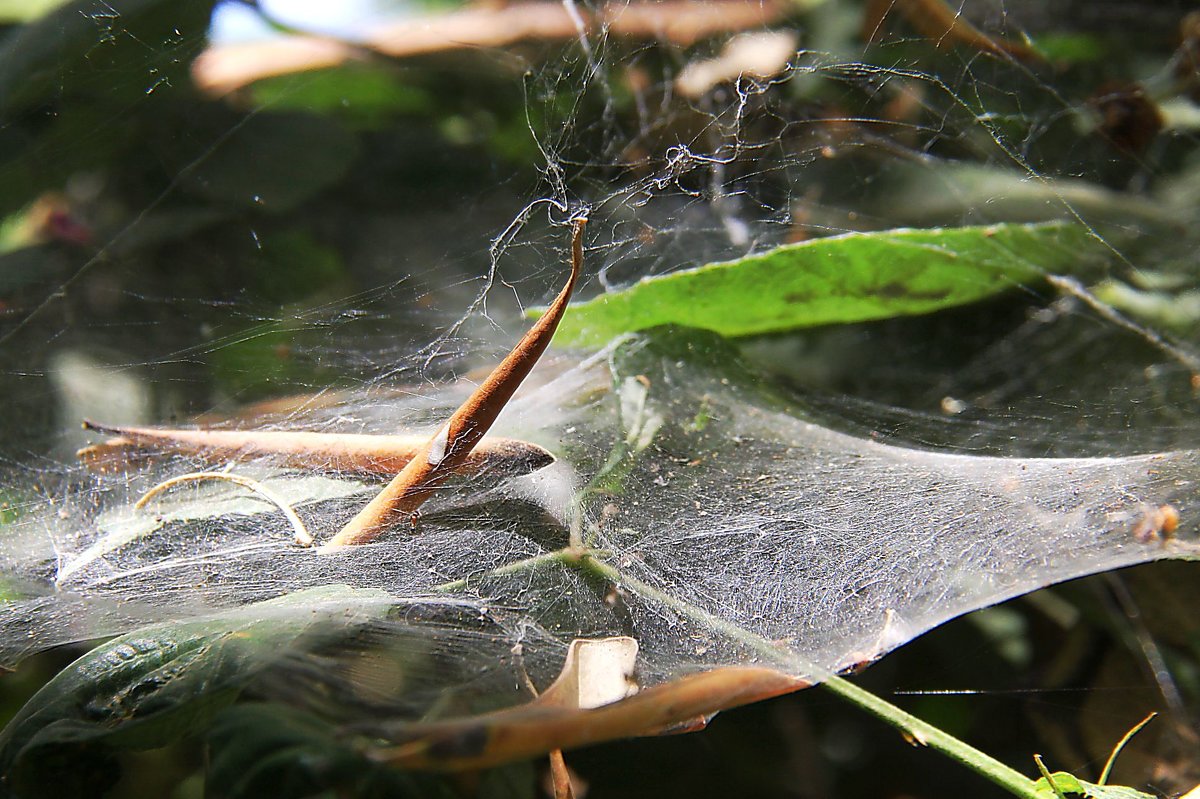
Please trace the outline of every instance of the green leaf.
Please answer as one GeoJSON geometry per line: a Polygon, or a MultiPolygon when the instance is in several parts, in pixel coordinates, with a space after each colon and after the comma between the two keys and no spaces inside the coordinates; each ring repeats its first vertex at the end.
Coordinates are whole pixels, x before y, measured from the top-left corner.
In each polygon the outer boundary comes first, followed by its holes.
{"type": "Polygon", "coordinates": [[[34,20],[65,4],[66,0],[0,0],[0,22],[26,22],[34,20]]]}
{"type": "Polygon", "coordinates": [[[1111,55],[1113,46],[1101,36],[1091,32],[1046,32],[1038,35],[1034,44],[1037,51],[1048,60],[1057,63],[1081,64],[1098,62],[1111,55]]]}
{"type": "MultiPolygon", "coordinates": [[[[114,172],[126,176],[138,170],[114,162],[143,165],[150,160],[147,137],[164,135],[163,120],[176,118],[182,103],[190,114],[197,111],[189,73],[191,62],[202,48],[215,0],[73,0],[24,25],[0,32],[0,145],[0,214],[16,211],[46,189],[58,189],[79,173],[114,172]]],[[[19,3],[32,17],[45,3],[19,3]]]]}
{"type": "MultiPolygon", "coordinates": [[[[108,114],[126,112],[122,102],[157,92],[159,85],[187,84],[189,63],[199,51],[214,4],[213,0],[111,0],[103,5],[86,0],[67,3],[56,3],[53,11],[0,36],[0,112],[8,114],[20,109],[82,95],[106,98],[108,114]]],[[[37,8],[27,8],[31,18],[37,16],[37,8]]]]}
{"type": "MultiPolygon", "coordinates": [[[[265,796],[287,799],[328,795],[351,796],[361,799],[389,799],[393,797],[453,798],[463,796],[461,782],[440,774],[405,771],[375,761],[343,728],[310,713],[277,703],[243,703],[223,711],[214,723],[208,737],[210,761],[206,776],[206,795],[226,799],[255,799],[265,796]]],[[[481,772],[471,795],[515,799],[533,799],[535,782],[532,765],[524,761],[481,772]]]]}
{"type": "Polygon", "coordinates": [[[262,237],[260,249],[254,257],[246,261],[246,286],[258,296],[280,304],[300,301],[330,287],[345,277],[341,256],[336,250],[321,244],[305,231],[294,230],[275,233],[262,237]]]}
{"type": "Polygon", "coordinates": [[[399,115],[432,115],[435,111],[433,99],[424,89],[403,84],[393,72],[374,64],[351,63],[328,69],[264,79],[253,84],[249,89],[255,106],[269,107],[273,110],[293,109],[334,116],[359,129],[380,129],[399,115]]]}
{"type": "Polygon", "coordinates": [[[232,334],[209,356],[212,375],[221,389],[244,398],[285,391],[289,389],[302,390],[302,386],[328,384],[334,379],[331,367],[302,356],[323,333],[295,315],[280,320],[264,323],[232,334]]]}
{"type": "Polygon", "coordinates": [[[82,795],[110,778],[112,749],[158,747],[206,727],[216,713],[233,702],[242,688],[302,637],[348,627],[384,613],[391,604],[385,592],[326,585],[201,619],[154,626],[116,638],[86,654],[47,683],[21,710],[0,734],[0,773],[5,775],[3,786],[21,796],[82,795]]]}
{"type": "Polygon", "coordinates": [[[1124,786],[1098,785],[1080,780],[1073,775],[1065,772],[1056,772],[1050,775],[1054,783],[1053,787],[1044,776],[1035,782],[1035,790],[1039,796],[1056,799],[1060,792],[1069,799],[1153,799],[1152,795],[1124,786]],[[1059,789],[1056,793],[1054,785],[1059,789]]]}
{"type": "Polygon", "coordinates": [[[645,279],[624,290],[607,294],[568,309],[555,338],[557,343],[598,347],[616,335],[666,324],[677,324],[711,330],[726,336],[744,336],[821,325],[857,322],[926,313],[974,302],[1039,279],[1045,273],[1078,272],[1090,250],[1099,250],[1085,229],[1074,224],[1038,224],[855,233],[784,246],[762,254],[645,279]]]}

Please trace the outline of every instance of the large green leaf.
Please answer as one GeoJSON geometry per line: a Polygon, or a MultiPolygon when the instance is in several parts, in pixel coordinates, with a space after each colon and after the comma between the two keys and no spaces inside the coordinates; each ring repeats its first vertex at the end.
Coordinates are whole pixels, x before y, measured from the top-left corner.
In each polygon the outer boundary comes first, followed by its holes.
{"type": "Polygon", "coordinates": [[[65,4],[66,0],[0,0],[0,21],[9,22],[26,22],[31,21],[53,10],[57,7],[65,4]]]}
{"type": "Polygon", "coordinates": [[[642,280],[625,290],[606,294],[568,309],[555,339],[559,344],[600,345],[616,335],[666,324],[678,324],[711,330],[726,336],[752,335],[827,324],[847,323],[926,313],[967,304],[1034,281],[1046,273],[1075,272],[1099,250],[1086,230],[1076,225],[1053,223],[855,233],[780,247],[766,253],[642,280]]]}

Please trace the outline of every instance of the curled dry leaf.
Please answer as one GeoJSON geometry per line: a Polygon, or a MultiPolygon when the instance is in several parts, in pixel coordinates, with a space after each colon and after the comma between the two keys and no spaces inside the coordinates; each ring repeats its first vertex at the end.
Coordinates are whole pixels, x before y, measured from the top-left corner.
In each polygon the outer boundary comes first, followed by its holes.
{"type": "Polygon", "coordinates": [[[371,752],[373,758],[405,769],[452,770],[481,768],[544,754],[557,749],[569,749],[621,738],[658,734],[719,711],[800,690],[811,685],[808,681],[771,669],[759,667],[723,667],[686,676],[674,681],[652,687],[624,699],[595,708],[574,708],[538,701],[467,719],[407,726],[390,737],[398,743],[371,752]]]}
{"type": "Polygon", "coordinates": [[[787,6],[773,0],[759,2],[670,0],[666,2],[607,3],[590,13],[587,9],[554,2],[529,2],[474,7],[451,13],[425,16],[379,26],[358,44],[313,36],[293,36],[265,41],[213,47],[200,55],[193,64],[193,79],[202,90],[215,95],[225,94],[263,78],[336,66],[371,51],[395,58],[452,50],[501,47],[524,41],[557,41],[574,39],[586,32],[603,31],[609,35],[662,40],[683,47],[713,34],[758,28],[780,17],[787,6]]]}
{"type": "MultiPolygon", "coordinates": [[[[623,699],[636,693],[638,688],[634,675],[638,647],[636,639],[626,636],[598,639],[576,639],[571,644],[562,670],[556,680],[534,700],[535,704],[580,709],[599,707],[623,699]]],[[[549,751],[550,785],[554,799],[573,799],[583,791],[576,791],[576,781],[566,763],[560,748],[549,751]]]]}
{"type": "MultiPolygon", "coordinates": [[[[85,421],[83,427],[115,436],[105,441],[79,450],[77,456],[95,471],[117,470],[137,457],[144,450],[166,451],[197,456],[211,462],[268,456],[283,466],[362,474],[391,476],[402,470],[427,440],[424,436],[405,435],[332,434],[315,432],[185,429],[108,426],[85,421]]],[[[493,437],[482,439],[460,466],[465,472],[485,470],[508,476],[519,476],[547,466],[554,461],[554,456],[542,447],[515,439],[493,437]]]]}
{"type": "Polygon", "coordinates": [[[574,221],[570,275],[566,284],[546,311],[483,382],[384,489],[328,542],[319,551],[325,551],[371,541],[384,531],[397,517],[413,514],[449,475],[460,469],[548,346],[566,309],[582,267],[584,217],[574,221]]]}
{"type": "Polygon", "coordinates": [[[586,709],[598,707],[632,696],[638,689],[634,676],[638,647],[636,639],[626,636],[599,639],[576,639],[571,644],[562,670],[555,682],[538,696],[535,702],[543,705],[586,709]]]}

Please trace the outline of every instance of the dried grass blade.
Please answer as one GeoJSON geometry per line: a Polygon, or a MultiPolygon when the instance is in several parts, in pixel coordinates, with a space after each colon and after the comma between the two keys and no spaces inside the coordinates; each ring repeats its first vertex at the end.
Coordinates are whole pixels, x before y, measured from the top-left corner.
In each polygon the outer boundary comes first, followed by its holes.
{"type": "Polygon", "coordinates": [[[321,547],[321,551],[372,541],[396,519],[413,514],[447,476],[462,466],[548,346],[567,306],[582,267],[583,252],[582,237],[585,219],[577,219],[573,226],[571,272],[566,284],[546,311],[476,390],[456,411],[441,429],[385,488],[331,540],[321,547]]]}
{"type": "Polygon", "coordinates": [[[304,525],[302,521],[288,503],[266,487],[253,479],[225,472],[198,472],[180,475],[161,482],[145,493],[134,505],[134,509],[142,509],[154,497],[175,486],[187,482],[210,481],[220,481],[233,483],[251,490],[278,507],[284,514],[293,528],[296,544],[301,547],[310,547],[315,541],[304,525]]]}
{"type": "Polygon", "coordinates": [[[760,667],[725,667],[690,675],[646,690],[618,702],[591,709],[556,707],[535,702],[468,719],[423,725],[413,725],[398,731],[399,744],[373,752],[373,758],[398,767],[444,771],[488,767],[560,749],[569,749],[615,739],[673,731],[675,726],[719,711],[806,688],[808,681],[774,670],[760,667]]]}
{"type": "MultiPolygon", "coordinates": [[[[113,469],[132,460],[137,451],[148,449],[194,455],[211,462],[268,456],[283,466],[360,474],[392,476],[401,471],[426,442],[425,437],[413,435],[382,435],[276,431],[187,429],[111,426],[85,421],[83,427],[115,436],[109,440],[79,450],[77,456],[91,468],[100,471],[113,469]]],[[[507,477],[526,474],[554,462],[553,455],[538,445],[514,439],[489,437],[482,440],[463,462],[461,471],[489,470],[507,477]]]]}

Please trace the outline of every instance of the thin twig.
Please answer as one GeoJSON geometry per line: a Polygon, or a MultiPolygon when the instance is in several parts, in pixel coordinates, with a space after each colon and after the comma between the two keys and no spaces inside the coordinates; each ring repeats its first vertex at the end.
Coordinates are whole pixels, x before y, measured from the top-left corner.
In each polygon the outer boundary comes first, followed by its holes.
{"type": "Polygon", "coordinates": [[[569,546],[562,549],[509,563],[484,573],[462,578],[434,586],[433,590],[439,592],[453,592],[465,590],[481,580],[491,577],[505,576],[534,570],[545,564],[558,563],[573,566],[578,565],[580,559],[585,555],[592,557],[604,557],[612,554],[605,550],[580,549],[569,546]]]}
{"type": "MultiPolygon", "coordinates": [[[[296,431],[181,429],[105,425],[84,419],[83,428],[115,436],[108,440],[79,450],[76,455],[91,468],[102,470],[129,457],[129,449],[150,449],[194,455],[211,462],[242,458],[268,457],[285,466],[361,474],[393,476],[404,468],[427,440],[424,436],[327,433],[296,431]]],[[[539,445],[511,438],[486,437],[461,464],[464,471],[486,470],[514,476],[529,473],[552,463],[555,457],[539,445]]]]}
{"type": "Polygon", "coordinates": [[[382,533],[396,518],[413,515],[445,478],[464,463],[472,450],[491,426],[547,347],[567,306],[582,267],[584,217],[574,221],[570,278],[544,314],[476,390],[455,412],[441,429],[387,486],[336,535],[318,550],[325,551],[371,541],[382,533]]]}
{"type": "Polygon", "coordinates": [[[1129,730],[1115,746],[1099,777],[1097,784],[1102,785],[1106,784],[1116,760],[1124,748],[1134,736],[1138,733],[1158,715],[1157,712],[1151,712],[1137,724],[1129,730]]]}
{"type": "Polygon", "coordinates": [[[134,509],[141,509],[154,497],[175,486],[186,482],[209,481],[220,481],[233,483],[249,489],[278,507],[291,524],[295,534],[295,543],[301,547],[311,547],[314,541],[302,521],[291,507],[284,500],[256,480],[238,475],[224,472],[193,472],[173,477],[158,484],[145,493],[134,505],[134,509]]]}
{"type": "Polygon", "coordinates": [[[1137,335],[1179,362],[1194,374],[1200,374],[1200,357],[1179,345],[1168,341],[1165,337],[1151,329],[1137,323],[1103,301],[1074,278],[1060,275],[1047,275],[1046,280],[1061,291],[1077,298],[1086,304],[1101,317],[1137,335]]]}

